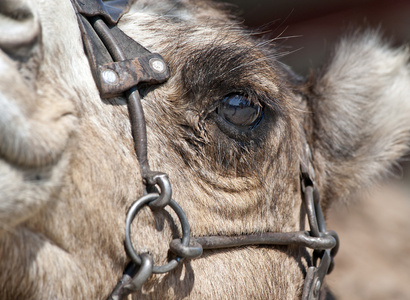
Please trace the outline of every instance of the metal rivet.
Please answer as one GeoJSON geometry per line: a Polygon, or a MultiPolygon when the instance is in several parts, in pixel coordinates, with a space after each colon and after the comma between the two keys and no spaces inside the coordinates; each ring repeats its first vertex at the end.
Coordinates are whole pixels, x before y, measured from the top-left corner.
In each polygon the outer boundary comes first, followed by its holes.
{"type": "Polygon", "coordinates": [[[149,63],[151,67],[155,72],[159,73],[163,73],[166,69],[165,63],[161,60],[157,58],[153,58],[151,59],[150,59],[149,63]]]}
{"type": "Polygon", "coordinates": [[[107,69],[102,72],[102,77],[105,82],[109,84],[114,84],[118,82],[118,76],[116,72],[110,69],[107,69]]]}

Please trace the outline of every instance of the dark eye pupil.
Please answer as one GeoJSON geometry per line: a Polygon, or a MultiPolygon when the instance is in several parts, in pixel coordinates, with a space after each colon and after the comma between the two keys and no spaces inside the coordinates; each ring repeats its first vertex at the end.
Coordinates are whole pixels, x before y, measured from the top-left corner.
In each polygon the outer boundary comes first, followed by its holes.
{"type": "Polygon", "coordinates": [[[245,128],[249,129],[253,128],[258,125],[262,115],[262,108],[259,106],[254,104],[248,100],[246,96],[237,94],[233,94],[225,97],[221,102],[217,110],[217,113],[230,123],[236,126],[245,128]]]}

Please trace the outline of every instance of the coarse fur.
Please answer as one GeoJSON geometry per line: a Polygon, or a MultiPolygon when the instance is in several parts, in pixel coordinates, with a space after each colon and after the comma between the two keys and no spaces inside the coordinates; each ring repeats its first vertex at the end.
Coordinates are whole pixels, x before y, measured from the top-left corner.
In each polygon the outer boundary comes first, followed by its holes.
{"type": "MultiPolygon", "coordinates": [[[[355,192],[369,187],[389,172],[396,161],[408,151],[410,135],[410,86],[409,49],[391,49],[375,32],[369,31],[344,38],[336,48],[329,63],[306,80],[300,80],[276,59],[281,56],[273,45],[251,35],[221,7],[206,1],[136,1],[130,11],[121,18],[119,26],[124,32],[150,50],[162,54],[170,69],[171,77],[165,84],[142,89],[148,136],[148,151],[151,168],[169,174],[174,197],[186,213],[194,236],[304,230],[305,224],[301,215],[299,172],[304,136],[310,144],[317,181],[325,212],[332,201],[345,200],[355,192]],[[262,122],[252,130],[240,130],[225,122],[216,111],[220,101],[230,94],[246,95],[249,101],[265,110],[262,122]]],[[[143,184],[134,150],[126,104],[123,98],[101,99],[92,77],[88,61],[85,55],[75,14],[70,1],[9,0],[0,5],[4,17],[0,23],[1,31],[8,26],[27,28],[27,36],[0,38],[0,102],[2,109],[0,117],[0,299],[105,299],[113,289],[128,261],[123,245],[125,216],[129,207],[143,192],[143,184]]],[[[301,297],[305,272],[310,260],[304,247],[249,247],[205,252],[201,258],[184,261],[181,266],[166,274],[152,276],[135,297],[139,299],[296,299],[301,297]]],[[[179,235],[174,215],[170,210],[153,212],[145,207],[134,222],[132,239],[139,252],[149,251],[158,265],[167,261],[168,241],[179,235]]]]}

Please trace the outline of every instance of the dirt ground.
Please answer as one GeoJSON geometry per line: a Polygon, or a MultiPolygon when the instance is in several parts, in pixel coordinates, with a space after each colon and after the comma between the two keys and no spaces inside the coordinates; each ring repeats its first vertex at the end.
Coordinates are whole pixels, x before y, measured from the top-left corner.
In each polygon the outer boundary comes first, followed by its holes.
{"type": "Polygon", "coordinates": [[[366,299],[379,300],[406,300],[410,299],[410,198],[409,188],[402,183],[396,183],[376,190],[361,200],[348,205],[339,205],[332,208],[332,212],[328,218],[328,229],[336,230],[341,240],[340,250],[336,258],[336,265],[333,273],[327,277],[327,281],[338,300],[362,300],[366,299]]]}

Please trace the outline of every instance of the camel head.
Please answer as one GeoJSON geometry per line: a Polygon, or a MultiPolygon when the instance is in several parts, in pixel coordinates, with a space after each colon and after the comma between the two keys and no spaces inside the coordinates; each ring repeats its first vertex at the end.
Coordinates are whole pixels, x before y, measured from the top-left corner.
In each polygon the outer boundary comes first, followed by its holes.
{"type": "MultiPolygon", "coordinates": [[[[251,34],[223,6],[206,1],[143,1],[135,2],[117,25],[126,35],[152,52],[159,53],[167,64],[170,79],[157,85],[138,85],[146,123],[148,158],[151,169],[167,174],[172,188],[172,198],[181,206],[189,222],[192,239],[207,236],[236,236],[309,230],[301,183],[301,162],[306,162],[320,197],[320,205],[325,215],[332,202],[347,201],[355,193],[368,189],[391,172],[393,166],[408,150],[410,134],[410,85],[409,52],[407,48],[391,48],[374,30],[357,33],[341,40],[328,63],[307,78],[300,78],[279,60],[281,53],[275,46],[275,40],[266,41],[251,34]]],[[[85,51],[74,7],[70,1],[5,0],[0,6],[0,101],[2,109],[0,121],[0,299],[107,299],[130,260],[124,248],[126,215],[129,207],[148,190],[135,151],[126,97],[101,97],[85,51]]],[[[139,299],[229,299],[296,299],[301,297],[306,273],[311,261],[312,250],[296,245],[249,245],[232,248],[207,250],[198,258],[185,260],[169,273],[151,275],[135,295],[139,299]]],[[[177,217],[171,208],[154,209],[144,206],[132,222],[131,240],[138,254],[149,252],[157,266],[170,260],[169,242],[181,235],[177,217]]]]}

